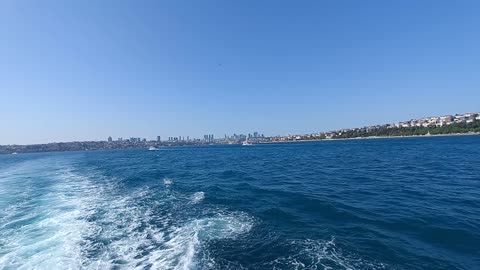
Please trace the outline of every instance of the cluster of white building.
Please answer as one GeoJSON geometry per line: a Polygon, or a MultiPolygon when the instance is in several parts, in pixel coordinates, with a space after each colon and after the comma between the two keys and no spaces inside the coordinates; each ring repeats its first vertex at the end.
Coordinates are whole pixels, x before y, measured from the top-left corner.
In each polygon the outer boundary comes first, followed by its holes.
{"type": "Polygon", "coordinates": [[[403,128],[414,127],[440,127],[445,125],[449,125],[455,123],[472,123],[475,121],[480,121],[480,112],[476,112],[472,113],[466,113],[462,114],[450,115],[431,117],[427,117],[419,119],[414,119],[407,121],[399,122],[391,124],[369,126],[360,128],[346,129],[339,130],[322,133],[293,137],[294,138],[286,137],[287,140],[291,139],[296,140],[300,139],[304,139],[309,136],[319,137],[323,134],[325,138],[330,139],[338,135],[341,135],[346,132],[350,131],[363,130],[368,132],[382,128],[398,128],[405,127],[403,128]]]}
{"type": "Polygon", "coordinates": [[[363,132],[368,132],[380,129],[408,128],[413,127],[439,127],[456,123],[466,123],[464,124],[472,123],[476,121],[480,121],[480,112],[475,112],[473,113],[469,113],[450,115],[430,117],[427,117],[419,119],[414,119],[407,121],[399,122],[391,124],[375,125],[358,128],[345,129],[323,132],[299,135],[274,136],[269,138],[269,141],[292,141],[301,140],[324,139],[331,139],[348,132],[356,131],[363,132]]]}
{"type": "Polygon", "coordinates": [[[476,120],[480,120],[480,111],[475,113],[466,113],[462,114],[450,115],[435,117],[427,117],[419,119],[413,119],[409,121],[399,122],[388,126],[395,127],[431,127],[436,126],[440,127],[445,125],[449,125],[455,123],[471,123],[476,120]]]}

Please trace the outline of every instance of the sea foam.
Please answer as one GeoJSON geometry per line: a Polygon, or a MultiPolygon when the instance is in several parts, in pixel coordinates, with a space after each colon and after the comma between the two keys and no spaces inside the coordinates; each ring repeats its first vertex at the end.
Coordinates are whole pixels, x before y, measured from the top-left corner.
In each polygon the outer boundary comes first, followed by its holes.
{"type": "Polygon", "coordinates": [[[289,245],[292,250],[292,255],[278,258],[267,264],[269,268],[276,269],[344,269],[348,270],[359,269],[392,269],[391,267],[387,267],[385,264],[378,262],[367,260],[355,254],[344,252],[342,248],[337,246],[335,238],[330,239],[332,240],[315,240],[311,239],[297,240],[290,241],[289,245]]]}
{"type": "MultiPolygon", "coordinates": [[[[190,195],[183,194],[173,189],[165,190],[145,186],[124,192],[120,179],[105,176],[93,170],[76,170],[67,162],[55,163],[39,160],[22,169],[26,177],[31,177],[31,182],[24,180],[25,187],[14,197],[23,199],[10,202],[3,210],[0,222],[0,241],[1,247],[0,268],[25,269],[114,269],[118,268],[139,269],[195,269],[200,265],[205,265],[205,245],[210,241],[220,239],[233,239],[250,231],[254,223],[252,218],[243,212],[231,212],[214,207],[205,207],[199,212],[191,211],[187,205],[198,204],[205,198],[205,193],[200,191],[190,195]],[[49,173],[41,173],[45,163],[50,164],[49,173]],[[38,192],[39,181],[45,181],[45,186],[38,192]],[[34,184],[31,176],[36,176],[34,184]]],[[[6,194],[14,192],[2,179],[1,192],[6,194]]],[[[173,182],[166,177],[163,184],[170,186],[173,182]]]]}
{"type": "Polygon", "coordinates": [[[151,257],[151,263],[157,269],[191,269],[196,266],[195,259],[201,245],[210,240],[219,239],[232,239],[249,231],[253,225],[253,220],[245,214],[239,213],[226,214],[218,214],[214,217],[202,218],[193,220],[171,232],[166,238],[168,239],[164,244],[164,248],[160,249],[154,251],[151,257]]]}
{"type": "Polygon", "coordinates": [[[196,192],[192,195],[191,199],[191,203],[193,204],[197,204],[201,202],[205,197],[205,196],[204,192],[196,192]]]}
{"type": "Polygon", "coordinates": [[[165,186],[167,186],[167,187],[171,185],[172,184],[172,180],[168,178],[164,178],[163,181],[165,186]]]}
{"type": "Polygon", "coordinates": [[[41,192],[36,189],[26,190],[25,199],[9,206],[10,215],[2,217],[0,234],[3,255],[0,259],[0,268],[31,269],[80,268],[82,264],[82,252],[80,244],[83,234],[88,228],[88,222],[82,218],[88,214],[84,206],[89,203],[92,192],[86,193],[89,184],[83,178],[75,177],[65,168],[61,167],[48,173],[37,171],[37,162],[45,162],[41,160],[32,162],[28,169],[24,167],[26,174],[36,175],[37,187],[44,185],[41,192]]]}

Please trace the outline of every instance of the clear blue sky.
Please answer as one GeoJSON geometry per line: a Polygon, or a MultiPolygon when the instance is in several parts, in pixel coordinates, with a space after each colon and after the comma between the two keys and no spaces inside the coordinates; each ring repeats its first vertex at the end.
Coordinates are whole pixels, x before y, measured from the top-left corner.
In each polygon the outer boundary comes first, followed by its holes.
{"type": "Polygon", "coordinates": [[[480,1],[405,0],[391,1],[322,0],[308,1],[182,1],[79,1],[38,1],[6,0],[0,3],[0,144],[106,139],[110,135],[114,137],[194,136],[231,134],[258,131],[267,135],[310,132],[391,122],[424,116],[480,110],[480,1]]]}

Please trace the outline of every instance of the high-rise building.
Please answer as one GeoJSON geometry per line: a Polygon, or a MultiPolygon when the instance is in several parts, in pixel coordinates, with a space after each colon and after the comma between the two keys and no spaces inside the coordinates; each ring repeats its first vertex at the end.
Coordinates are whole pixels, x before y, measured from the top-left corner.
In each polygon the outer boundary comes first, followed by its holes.
{"type": "Polygon", "coordinates": [[[111,143],[112,141],[112,137],[110,135],[108,138],[108,142],[111,143]]]}
{"type": "Polygon", "coordinates": [[[161,136],[157,136],[157,142],[160,143],[161,141],[161,136]]]}
{"type": "Polygon", "coordinates": [[[258,132],[254,132],[254,133],[253,137],[256,138],[260,137],[258,136],[258,132]]]}
{"type": "Polygon", "coordinates": [[[210,143],[214,141],[214,137],[213,134],[206,134],[208,135],[204,135],[204,142],[210,143]]]}

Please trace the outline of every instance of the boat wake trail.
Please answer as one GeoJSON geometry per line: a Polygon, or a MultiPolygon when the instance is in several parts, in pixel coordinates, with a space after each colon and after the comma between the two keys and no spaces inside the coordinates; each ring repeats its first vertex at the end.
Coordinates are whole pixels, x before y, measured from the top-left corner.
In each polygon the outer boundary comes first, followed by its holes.
{"type": "MultiPolygon", "coordinates": [[[[28,170],[21,168],[29,173],[16,174],[16,180],[23,180],[23,193],[21,197],[16,194],[20,200],[12,200],[1,215],[0,224],[0,249],[3,256],[0,259],[0,268],[25,269],[32,269],[77,268],[82,265],[82,249],[79,244],[84,234],[89,228],[89,222],[83,218],[89,215],[88,208],[90,196],[82,196],[83,194],[92,193],[91,188],[80,177],[72,182],[69,174],[56,170],[45,173],[41,172],[37,163],[28,164],[28,170]],[[32,177],[30,173],[36,177],[32,177]]],[[[6,182],[2,180],[1,187],[2,191],[8,191],[6,182]]]]}
{"type": "MultiPolygon", "coordinates": [[[[139,188],[134,190],[125,188],[120,180],[106,177],[98,173],[83,174],[67,166],[61,166],[36,179],[43,178],[43,186],[39,190],[24,188],[24,199],[10,203],[0,218],[0,268],[25,269],[77,269],[81,268],[96,269],[196,269],[205,256],[203,247],[210,241],[220,239],[233,239],[249,231],[254,223],[252,218],[241,212],[229,212],[221,209],[204,207],[199,212],[194,209],[204,198],[204,192],[196,192],[191,197],[160,186],[139,188]]],[[[42,175],[32,166],[29,171],[31,175],[42,175]]],[[[2,182],[2,191],[8,192],[5,187],[2,182]]],[[[26,186],[34,184],[25,182],[26,186]]]]}
{"type": "MultiPolygon", "coordinates": [[[[252,241],[250,232],[256,223],[255,219],[242,211],[231,211],[204,202],[205,192],[183,193],[173,187],[172,180],[167,178],[153,186],[132,186],[122,179],[105,175],[95,168],[78,170],[67,162],[53,163],[45,170],[45,163],[52,162],[39,160],[15,168],[0,175],[1,214],[0,219],[0,269],[182,269],[249,269],[239,262],[227,260],[218,255],[228,251],[233,245],[244,245],[252,241]],[[12,182],[21,183],[22,187],[15,187],[12,182]]],[[[255,263],[253,269],[385,269],[385,265],[365,260],[354,254],[343,252],[333,239],[329,241],[317,240],[295,240],[279,243],[288,255],[264,262],[255,263]]]]}

